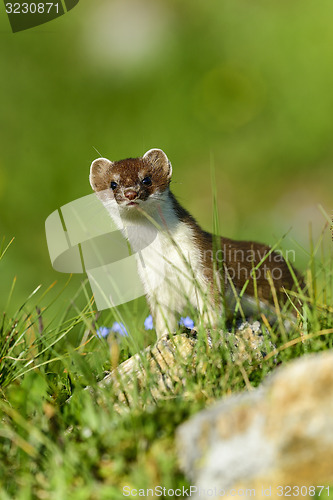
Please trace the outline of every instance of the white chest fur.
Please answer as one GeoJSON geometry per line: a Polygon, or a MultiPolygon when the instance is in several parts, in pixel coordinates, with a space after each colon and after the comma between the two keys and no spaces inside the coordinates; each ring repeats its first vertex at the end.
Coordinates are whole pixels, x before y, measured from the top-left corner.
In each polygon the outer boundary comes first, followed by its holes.
{"type": "Polygon", "coordinates": [[[157,231],[155,239],[140,252],[137,254],[138,270],[141,278],[144,284],[145,290],[149,299],[160,306],[180,312],[182,311],[188,302],[195,306],[195,283],[200,275],[201,267],[199,250],[195,247],[192,229],[185,222],[178,222],[170,232],[163,230],[157,231]]]}
{"type": "Polygon", "coordinates": [[[141,278],[152,313],[157,334],[161,336],[167,330],[174,330],[181,315],[185,308],[190,305],[194,308],[202,311],[204,300],[202,291],[208,288],[204,277],[199,250],[194,243],[194,237],[192,228],[184,222],[177,221],[177,224],[171,224],[172,230],[163,230],[157,231],[156,238],[137,255],[138,272],[141,278]]]}
{"type": "Polygon", "coordinates": [[[202,266],[200,251],[195,242],[192,226],[179,220],[166,199],[161,217],[150,212],[150,222],[144,215],[133,212],[133,216],[127,211],[114,211],[109,202],[107,207],[110,214],[129,242],[132,249],[136,254],[138,272],[141,279],[152,314],[155,328],[159,337],[168,330],[175,330],[181,314],[188,305],[202,312],[204,307],[204,295],[207,291],[207,283],[202,266]]]}

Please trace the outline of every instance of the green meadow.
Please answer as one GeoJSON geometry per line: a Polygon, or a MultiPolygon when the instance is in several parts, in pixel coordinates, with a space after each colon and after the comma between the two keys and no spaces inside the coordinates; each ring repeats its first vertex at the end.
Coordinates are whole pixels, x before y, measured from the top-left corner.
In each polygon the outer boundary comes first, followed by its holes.
{"type": "Polygon", "coordinates": [[[324,0],[319,5],[309,0],[291,2],[228,0],[205,2],[150,0],[102,0],[80,3],[63,17],[36,28],[12,34],[2,5],[0,25],[0,314],[0,499],[105,500],[123,498],[123,487],[148,488],[157,485],[173,488],[189,485],[178,465],[174,439],[176,427],[192,415],[227,394],[256,387],[275,366],[307,353],[333,348],[333,247],[332,243],[333,127],[332,2],[324,0]],[[172,191],[204,228],[235,239],[249,239],[279,246],[307,279],[308,293],[298,323],[287,335],[277,324],[267,335],[278,351],[260,363],[246,363],[241,368],[233,362],[226,342],[214,350],[205,349],[205,332],[200,331],[196,364],[187,381],[189,396],[184,398],[179,386],[172,395],[153,404],[150,386],[134,397],[134,404],[122,413],[115,410],[116,395],[112,388],[98,385],[105,373],[155,341],[155,331],[145,329],[144,322],[149,312],[144,298],[98,313],[86,275],[59,273],[52,268],[45,236],[45,220],[55,210],[92,192],[88,181],[90,163],[100,155],[113,160],[139,156],[153,147],[164,149],[173,165],[172,191]],[[112,332],[106,339],[96,336],[97,328],[110,327],[116,322],[126,324],[128,337],[112,332]]]}

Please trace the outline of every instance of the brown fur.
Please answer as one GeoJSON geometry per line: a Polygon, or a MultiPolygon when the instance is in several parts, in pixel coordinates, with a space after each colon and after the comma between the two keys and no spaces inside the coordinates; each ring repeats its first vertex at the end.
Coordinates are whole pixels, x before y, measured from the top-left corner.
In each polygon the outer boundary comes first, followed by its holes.
{"type": "Polygon", "coordinates": [[[91,182],[95,191],[101,191],[109,189],[112,181],[118,182],[118,186],[113,192],[115,198],[117,202],[124,200],[122,194],[125,189],[135,189],[138,193],[138,198],[145,201],[154,191],[162,192],[169,186],[170,180],[167,175],[169,165],[164,162],[159,160],[154,154],[147,157],[133,158],[112,162],[108,160],[104,159],[95,160],[91,172],[91,182]],[[145,186],[139,181],[149,176],[153,178],[152,186],[145,186]]]}
{"type": "MultiPolygon", "coordinates": [[[[199,249],[202,261],[202,266],[208,283],[213,287],[214,280],[213,273],[213,265],[215,257],[222,280],[225,289],[230,288],[230,277],[234,286],[238,292],[242,290],[248,279],[246,294],[252,296],[257,295],[259,299],[272,303],[272,288],[268,278],[270,273],[279,300],[284,303],[287,297],[284,291],[294,289],[294,281],[287,264],[280,254],[276,252],[271,252],[270,247],[263,244],[251,241],[236,241],[223,237],[216,237],[202,230],[194,218],[179,203],[169,190],[169,196],[174,210],[179,220],[191,226],[195,236],[195,243],[199,249]],[[266,255],[267,257],[256,272],[256,279],[253,278],[254,267],[258,266],[261,261],[266,255]]],[[[150,150],[144,157],[132,158],[114,162],[104,159],[95,160],[92,165],[90,179],[92,187],[96,191],[108,190],[112,181],[117,182],[117,187],[112,191],[117,202],[121,204],[127,201],[124,194],[129,189],[136,192],[139,200],[146,201],[152,193],[162,193],[168,189],[171,177],[172,168],[165,154],[159,150],[150,150]],[[152,179],[152,186],[144,186],[141,180],[148,176],[152,179]]],[[[301,286],[303,285],[300,275],[295,271],[296,276],[301,286]]]]}
{"type": "MultiPolygon", "coordinates": [[[[288,291],[296,287],[288,266],[280,253],[273,251],[267,245],[251,241],[239,241],[213,235],[203,230],[189,212],[180,205],[174,195],[170,192],[174,208],[180,220],[190,225],[194,231],[197,245],[199,246],[202,257],[202,264],[209,282],[213,283],[213,263],[215,257],[218,270],[222,276],[225,288],[229,287],[231,278],[236,290],[240,292],[246,283],[246,294],[252,296],[256,295],[261,299],[268,302],[272,302],[272,287],[267,276],[270,274],[279,300],[285,302],[287,298],[284,290],[288,291]],[[263,260],[262,265],[258,265],[263,260]],[[258,266],[257,270],[253,269],[258,266]]],[[[298,272],[293,268],[294,273],[300,286],[304,286],[302,278],[298,272]]]]}

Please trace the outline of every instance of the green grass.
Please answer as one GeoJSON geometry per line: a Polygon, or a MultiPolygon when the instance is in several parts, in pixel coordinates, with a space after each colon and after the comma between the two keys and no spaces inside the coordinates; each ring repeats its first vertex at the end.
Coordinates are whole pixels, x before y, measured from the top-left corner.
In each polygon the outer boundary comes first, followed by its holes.
{"type": "MultiPolygon", "coordinates": [[[[235,1],[208,3],[161,1],[162,19],[168,21],[165,41],[157,30],[148,47],[157,47],[156,60],[143,52],[140,59],[124,61],[122,67],[103,57],[105,44],[90,51],[104,27],[93,23],[95,3],[83,2],[69,14],[45,26],[14,35],[10,32],[7,16],[0,16],[1,31],[6,40],[2,45],[0,90],[3,95],[0,170],[0,233],[15,234],[16,241],[6,254],[7,242],[0,240],[0,309],[5,311],[0,318],[0,498],[120,499],[123,484],[179,486],[185,481],[176,464],[173,431],[182,420],[224,395],[258,385],[269,371],[293,358],[332,347],[333,258],[319,240],[308,254],[300,247],[299,256],[308,262],[309,302],[303,313],[303,325],[283,338],[278,327],[270,333],[278,352],[267,350],[267,358],[260,364],[235,365],[230,355],[233,346],[226,343],[208,352],[204,337],[199,340],[197,361],[187,378],[189,399],[183,400],[181,386],[167,399],[143,411],[141,403],[151,401],[147,385],[130,413],[117,414],[112,388],[102,389],[96,384],[108,370],[155,341],[153,332],[146,332],[142,325],[148,311],[143,299],[97,316],[85,284],[78,290],[78,275],[66,285],[67,276],[57,275],[62,284],[37,287],[55,279],[45,241],[44,220],[58,207],[91,192],[88,179],[90,161],[101,155],[115,159],[139,155],[153,146],[164,148],[174,165],[173,188],[177,196],[206,229],[236,238],[251,238],[272,242],[272,228],[280,235],[292,224],[299,238],[304,232],[303,219],[319,200],[326,207],[331,206],[333,122],[331,118],[333,67],[331,60],[333,3],[327,0],[318,5],[308,0],[299,3],[235,1]],[[94,336],[95,327],[112,324],[115,320],[123,322],[132,336],[128,339],[103,341],[94,336]],[[210,213],[209,151],[216,164],[214,186],[221,186],[218,199],[215,192],[214,225],[210,213]],[[223,218],[216,220],[218,200],[223,218]],[[83,390],[88,384],[94,388],[91,392],[83,390]]],[[[136,35],[127,29],[127,16],[123,16],[126,44],[137,50],[136,35]]]]}
{"type": "MultiPolygon", "coordinates": [[[[333,318],[332,255],[326,255],[321,240],[312,246],[307,275],[309,291],[302,313],[302,323],[287,334],[282,332],[279,323],[266,335],[267,355],[260,361],[235,359],[237,352],[230,337],[218,343],[215,339],[213,350],[208,348],[205,335],[199,329],[199,340],[195,346],[196,354],[190,360],[178,359],[179,366],[185,366],[186,398],[182,384],[175,384],[173,392],[154,403],[151,392],[155,377],[148,377],[149,383],[139,392],[133,387],[133,401],[128,411],[116,411],[117,396],[111,386],[101,387],[98,383],[106,372],[155,341],[153,332],[144,332],[143,323],[147,310],[142,300],[98,316],[84,283],[65,311],[59,309],[61,289],[56,298],[49,299],[49,288],[44,292],[38,287],[18,310],[4,314],[0,324],[0,377],[1,385],[0,408],[0,499],[104,500],[123,498],[123,487],[140,488],[153,488],[158,485],[173,489],[189,486],[177,463],[174,434],[178,425],[195,413],[223,396],[257,386],[277,365],[308,353],[331,349],[333,341],[333,318]],[[125,322],[130,337],[109,336],[107,340],[95,336],[97,326],[112,324],[115,320],[125,322]]],[[[3,242],[0,252],[0,266],[4,264],[6,246],[3,242]]],[[[14,287],[10,287],[8,306],[10,312],[14,287]]],[[[213,340],[219,334],[212,332],[213,340]]]]}

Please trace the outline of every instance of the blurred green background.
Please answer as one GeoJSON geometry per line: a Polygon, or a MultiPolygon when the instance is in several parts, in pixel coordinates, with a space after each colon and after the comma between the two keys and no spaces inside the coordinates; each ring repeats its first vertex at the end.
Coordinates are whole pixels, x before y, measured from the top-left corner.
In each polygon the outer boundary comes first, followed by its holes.
{"type": "MultiPolygon", "coordinates": [[[[296,247],[296,265],[302,268],[308,256],[297,245],[309,249],[308,228],[311,220],[315,236],[322,230],[324,218],[318,209],[320,203],[329,214],[332,210],[333,160],[333,1],[285,0],[226,0],[194,2],[190,0],[96,0],[92,2],[81,2],[69,13],[43,26],[15,34],[11,33],[3,2],[0,8],[0,236],[16,239],[0,266],[0,308],[5,305],[13,277],[18,276],[12,303],[18,306],[38,284],[46,286],[55,280],[63,282],[69,277],[51,269],[43,225],[49,214],[66,203],[91,193],[88,177],[90,162],[101,154],[113,160],[141,155],[151,147],[163,148],[174,166],[173,191],[205,229],[212,230],[212,190],[211,165],[215,168],[221,231],[226,236],[274,243],[292,227],[284,247],[296,247]]],[[[83,277],[77,275],[62,300],[67,302],[83,277]]],[[[328,230],[326,241],[331,245],[328,230]]]]}

